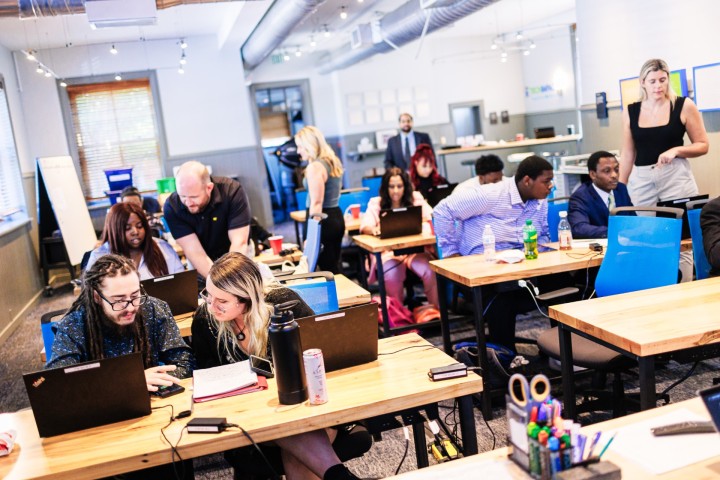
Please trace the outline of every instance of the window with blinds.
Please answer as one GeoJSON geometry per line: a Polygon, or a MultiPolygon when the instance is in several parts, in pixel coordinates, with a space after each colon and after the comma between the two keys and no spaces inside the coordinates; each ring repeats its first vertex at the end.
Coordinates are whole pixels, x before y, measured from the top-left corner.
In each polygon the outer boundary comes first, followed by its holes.
{"type": "Polygon", "coordinates": [[[25,205],[21,174],[17,154],[10,117],[9,106],[6,95],[4,82],[0,76],[0,217],[20,209],[24,209],[25,205]]]}
{"type": "Polygon", "coordinates": [[[161,178],[161,159],[157,125],[149,78],[125,81],[82,85],[69,85],[67,89],[79,159],[83,187],[87,198],[103,197],[109,188],[104,170],[132,167],[133,184],[141,190],[155,190],[155,180],[161,178]]]}

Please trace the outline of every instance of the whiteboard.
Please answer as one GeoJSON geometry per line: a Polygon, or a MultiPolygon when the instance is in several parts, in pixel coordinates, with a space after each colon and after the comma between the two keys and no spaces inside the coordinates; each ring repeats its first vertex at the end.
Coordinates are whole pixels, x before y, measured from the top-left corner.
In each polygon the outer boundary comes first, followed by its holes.
{"type": "Polygon", "coordinates": [[[693,81],[695,102],[700,111],[709,111],[720,110],[720,63],[711,64],[693,67],[693,81]]]}
{"type": "Polygon", "coordinates": [[[95,248],[97,238],[73,162],[71,156],[60,156],[56,157],[46,157],[36,159],[60,230],[69,259],[72,265],[77,265],[81,263],[84,253],[95,248]]]}

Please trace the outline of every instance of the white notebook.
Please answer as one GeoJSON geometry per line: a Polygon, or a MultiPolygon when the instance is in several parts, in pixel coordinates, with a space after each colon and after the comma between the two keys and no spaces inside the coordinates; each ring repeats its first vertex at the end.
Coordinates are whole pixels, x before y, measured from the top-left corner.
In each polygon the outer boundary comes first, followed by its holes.
{"type": "Polygon", "coordinates": [[[199,399],[206,397],[220,395],[252,385],[256,384],[258,380],[256,373],[251,370],[249,360],[205,369],[198,369],[193,371],[194,398],[199,399]]]}

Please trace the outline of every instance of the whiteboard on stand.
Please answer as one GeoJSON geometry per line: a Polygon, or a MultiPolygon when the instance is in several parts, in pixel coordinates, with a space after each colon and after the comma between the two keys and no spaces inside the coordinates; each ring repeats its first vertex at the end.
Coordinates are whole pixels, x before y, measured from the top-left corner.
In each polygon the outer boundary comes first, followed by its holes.
{"type": "Polygon", "coordinates": [[[90,215],[71,156],[58,156],[56,157],[45,157],[37,159],[38,168],[51,203],[53,212],[62,236],[65,248],[72,266],[80,264],[85,253],[95,248],[97,239],[90,215]]]}

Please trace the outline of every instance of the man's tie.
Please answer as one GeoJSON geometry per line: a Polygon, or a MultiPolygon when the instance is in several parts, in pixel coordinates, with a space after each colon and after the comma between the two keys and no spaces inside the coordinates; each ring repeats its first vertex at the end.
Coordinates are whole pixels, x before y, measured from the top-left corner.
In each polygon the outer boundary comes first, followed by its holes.
{"type": "Polygon", "coordinates": [[[407,135],[405,138],[404,150],[403,155],[405,161],[406,167],[407,168],[409,168],[410,164],[410,160],[411,154],[410,156],[409,138],[407,135]]]}
{"type": "Polygon", "coordinates": [[[611,190],[609,193],[608,203],[608,207],[609,211],[613,210],[616,206],[614,195],[614,192],[611,190]]]}

